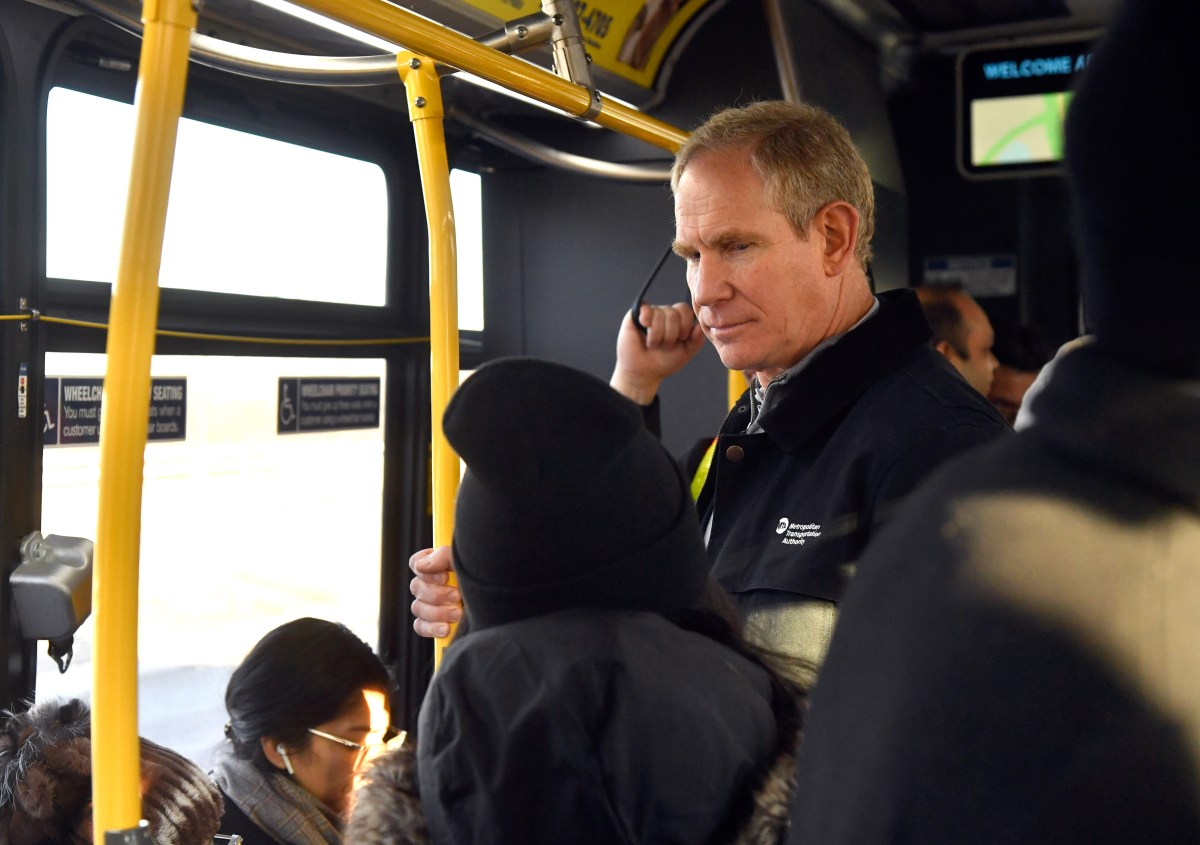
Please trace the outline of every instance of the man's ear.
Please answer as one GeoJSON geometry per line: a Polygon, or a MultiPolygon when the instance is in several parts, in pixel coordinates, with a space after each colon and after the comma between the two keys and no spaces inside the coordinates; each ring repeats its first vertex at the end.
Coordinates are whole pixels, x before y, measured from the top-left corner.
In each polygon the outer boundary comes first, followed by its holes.
{"type": "Polygon", "coordinates": [[[827,204],[817,211],[813,221],[813,227],[816,234],[823,239],[823,264],[825,275],[831,277],[839,276],[847,270],[853,260],[858,237],[860,217],[859,212],[849,203],[839,200],[827,204]]]}
{"type": "Polygon", "coordinates": [[[937,341],[934,345],[934,349],[946,358],[952,362],[960,359],[952,344],[947,340],[942,339],[937,341]]]}

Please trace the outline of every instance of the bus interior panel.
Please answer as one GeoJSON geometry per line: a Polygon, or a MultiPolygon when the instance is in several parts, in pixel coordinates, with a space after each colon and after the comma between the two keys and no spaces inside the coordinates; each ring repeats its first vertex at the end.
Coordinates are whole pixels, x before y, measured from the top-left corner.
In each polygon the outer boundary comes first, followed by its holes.
{"type": "MultiPolygon", "coordinates": [[[[276,0],[207,0],[201,8],[188,75],[164,252],[153,380],[164,389],[157,410],[164,437],[147,445],[142,525],[140,730],[204,763],[221,737],[223,685],[243,652],[283,618],[310,614],[344,621],[376,648],[398,680],[394,725],[412,728],[434,663],[430,642],[412,632],[407,556],[432,544],[429,244],[410,106],[386,42],[313,22],[276,0]],[[199,48],[217,43],[301,57],[373,56],[378,61],[356,81],[281,80],[229,70],[199,48]]],[[[1059,55],[1083,56],[1114,10],[1111,0],[983,0],[965,5],[923,0],[595,0],[574,4],[599,91],[684,132],[723,107],[789,97],[822,106],[845,123],[871,170],[878,207],[871,274],[877,291],[951,280],[975,295],[1001,336],[1036,335],[1051,350],[1083,330],[1071,221],[1053,124],[1018,150],[999,141],[1024,114],[964,122],[964,109],[985,115],[1000,97],[1061,97],[1082,65],[1054,63],[1059,55]],[[986,149],[997,167],[969,156],[972,142],[986,149]]],[[[127,0],[17,0],[0,4],[0,181],[2,185],[0,403],[0,526],[15,570],[22,540],[33,532],[94,537],[101,380],[139,60],[141,4],[127,0]]],[[[668,150],[448,72],[442,76],[447,156],[456,176],[460,370],[513,354],[544,357],[608,378],[618,324],[674,234],[668,150]]],[[[6,654],[0,700],[9,709],[50,694],[90,694],[90,621],[75,632],[72,664],[61,674],[42,642],[25,639],[7,578],[0,582],[0,642],[6,654]]],[[[726,371],[710,347],[662,390],[663,442],[677,455],[715,431],[727,410],[726,371]]],[[[403,5],[472,39],[496,41],[507,20],[540,11],[533,0],[426,0],[403,5]]],[[[687,301],[683,262],[671,256],[652,282],[648,302],[687,301]]],[[[544,46],[520,52],[521,60],[549,69],[550,50],[544,46]]]]}

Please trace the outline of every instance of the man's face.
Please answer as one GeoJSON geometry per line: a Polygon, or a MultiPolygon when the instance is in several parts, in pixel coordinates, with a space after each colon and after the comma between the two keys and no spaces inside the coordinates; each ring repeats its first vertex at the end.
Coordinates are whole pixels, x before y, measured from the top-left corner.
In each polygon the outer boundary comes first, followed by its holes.
{"type": "Polygon", "coordinates": [[[812,226],[805,241],[797,234],[786,217],[768,205],[762,181],[750,164],[749,153],[743,147],[701,154],[688,163],[675,189],[676,251],[688,261],[687,276],[695,312],[704,333],[713,344],[727,369],[756,371],[762,385],[800,360],[830,333],[842,287],[840,278],[826,276],[822,253],[824,240],[812,226]]]}
{"type": "Polygon", "coordinates": [[[995,336],[994,331],[986,314],[974,300],[966,296],[957,296],[956,300],[966,331],[965,347],[968,354],[965,359],[955,353],[949,356],[952,363],[975,390],[987,397],[991,387],[998,362],[992,353],[995,336]]]}

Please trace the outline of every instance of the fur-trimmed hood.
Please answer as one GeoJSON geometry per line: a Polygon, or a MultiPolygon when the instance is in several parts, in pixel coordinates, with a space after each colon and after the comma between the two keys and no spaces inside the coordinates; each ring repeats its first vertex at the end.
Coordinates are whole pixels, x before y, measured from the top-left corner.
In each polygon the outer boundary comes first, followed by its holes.
{"type": "MultiPolygon", "coordinates": [[[[420,803],[415,748],[407,745],[377,758],[365,775],[356,795],[356,802],[344,835],[345,845],[432,845],[420,803]]],[[[779,845],[785,840],[789,823],[789,806],[795,784],[795,755],[791,752],[781,752],[754,794],[751,811],[733,839],[710,845],[779,845]]]]}
{"type": "MultiPolygon", "coordinates": [[[[74,699],[44,701],[21,713],[6,712],[0,730],[0,822],[7,837],[0,840],[7,845],[86,845],[92,844],[90,712],[85,702],[74,699]]],[[[140,744],[142,811],[149,824],[151,836],[158,845],[209,845],[218,828],[222,810],[220,793],[202,770],[179,754],[142,738],[140,744]]]]}
{"type": "Polygon", "coordinates": [[[91,784],[90,737],[90,715],[87,706],[78,700],[43,702],[22,713],[6,712],[0,740],[0,812],[10,845],[25,843],[92,843],[90,811],[91,784]]]}

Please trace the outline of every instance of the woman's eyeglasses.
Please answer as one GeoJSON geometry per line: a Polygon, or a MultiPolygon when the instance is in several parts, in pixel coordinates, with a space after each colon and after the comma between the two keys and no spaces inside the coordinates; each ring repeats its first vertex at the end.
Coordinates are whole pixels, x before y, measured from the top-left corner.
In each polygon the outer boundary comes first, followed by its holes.
{"type": "Polygon", "coordinates": [[[407,732],[390,727],[377,742],[359,743],[313,728],[308,728],[308,733],[332,741],[356,752],[358,756],[358,763],[362,762],[368,752],[378,753],[385,750],[401,747],[406,740],[407,732]]]}

